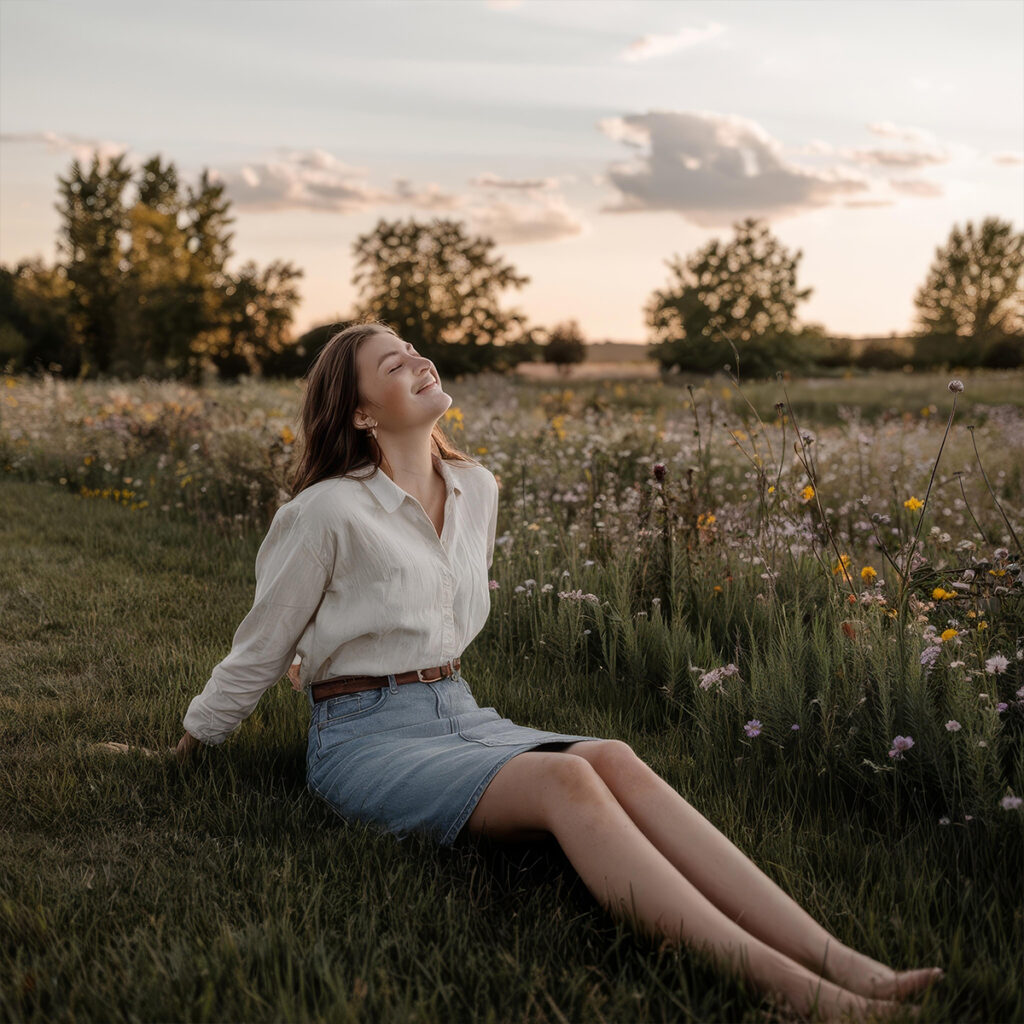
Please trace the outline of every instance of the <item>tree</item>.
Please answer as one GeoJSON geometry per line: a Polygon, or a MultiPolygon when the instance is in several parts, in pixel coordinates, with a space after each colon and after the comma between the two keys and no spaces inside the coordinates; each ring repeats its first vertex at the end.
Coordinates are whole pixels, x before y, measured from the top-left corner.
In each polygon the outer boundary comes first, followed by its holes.
{"type": "Polygon", "coordinates": [[[585,358],[585,342],[577,321],[573,319],[557,325],[551,332],[547,345],[543,348],[543,357],[545,362],[556,365],[561,376],[567,375],[571,365],[583,362],[585,358]]]}
{"type": "Polygon", "coordinates": [[[944,247],[937,248],[926,279],[915,295],[919,335],[972,340],[988,345],[1024,331],[1024,234],[1014,233],[1010,222],[987,216],[977,230],[971,221],[962,228],[954,226],[944,247]]]}
{"type": "Polygon", "coordinates": [[[489,238],[468,238],[458,221],[435,218],[431,223],[379,221],[374,230],[358,238],[353,246],[357,266],[352,279],[362,292],[355,313],[358,320],[375,319],[389,324],[406,340],[434,362],[441,374],[453,374],[500,367],[527,357],[535,345],[534,331],[526,326],[523,313],[498,309],[498,293],[509,286],[520,288],[530,280],[488,253],[495,243],[489,238]]]}
{"type": "Polygon", "coordinates": [[[13,270],[0,266],[0,365],[10,364],[12,370],[29,369],[57,369],[64,374],[77,375],[80,351],[71,344],[68,334],[70,288],[63,266],[46,267],[40,257],[19,261],[13,270]]]}
{"type": "Polygon", "coordinates": [[[650,355],[667,368],[713,371],[736,362],[729,341],[735,345],[746,373],[761,375],[778,367],[801,365],[808,356],[795,321],[795,305],[810,296],[812,289],[796,290],[796,268],[803,251],[791,256],[756,218],[748,218],[734,225],[735,237],[728,245],[714,239],[684,262],[677,256],[666,263],[676,277],[667,289],[655,291],[644,310],[652,336],[650,355]]]}
{"type": "Polygon", "coordinates": [[[224,292],[222,311],[223,317],[221,343],[209,351],[209,358],[222,377],[232,378],[245,374],[258,374],[265,359],[284,350],[289,343],[288,334],[300,295],[293,281],[303,276],[303,271],[286,262],[274,261],[261,271],[255,262],[250,260],[245,263],[238,274],[230,276],[224,292]]]}
{"type": "Polygon", "coordinates": [[[79,377],[89,377],[108,370],[115,336],[117,302],[127,265],[122,251],[129,232],[128,214],[123,199],[123,192],[130,179],[131,171],[122,165],[124,154],[114,157],[104,171],[97,151],[93,157],[92,167],[86,175],[77,159],[73,161],[67,179],[57,176],[64,202],[55,206],[63,219],[58,240],[58,252],[62,255],[71,293],[69,303],[69,326],[73,343],[78,348],[79,377]]]}

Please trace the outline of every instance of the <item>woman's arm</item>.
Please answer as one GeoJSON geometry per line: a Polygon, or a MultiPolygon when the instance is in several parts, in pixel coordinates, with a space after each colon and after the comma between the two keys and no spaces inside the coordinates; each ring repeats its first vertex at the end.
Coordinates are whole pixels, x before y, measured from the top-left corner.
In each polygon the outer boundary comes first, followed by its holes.
{"type": "MultiPolygon", "coordinates": [[[[299,639],[319,606],[332,575],[333,559],[317,527],[304,521],[302,508],[290,503],[278,509],[256,557],[256,588],[253,606],[237,628],[229,654],[215,667],[202,692],[193,698],[182,721],[187,734],[197,741],[219,746],[254,709],[260,697],[285,674],[293,660],[299,639]]],[[[188,748],[191,742],[184,737],[178,747],[188,748]]]]}

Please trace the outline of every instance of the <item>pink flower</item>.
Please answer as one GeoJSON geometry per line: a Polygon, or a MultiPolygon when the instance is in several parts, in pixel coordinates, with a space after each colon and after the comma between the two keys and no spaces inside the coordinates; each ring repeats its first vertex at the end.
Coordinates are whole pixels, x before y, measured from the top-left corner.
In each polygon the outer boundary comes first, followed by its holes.
{"type": "Polygon", "coordinates": [[[1020,797],[1011,795],[1007,795],[1002,798],[999,805],[1005,810],[1014,810],[1020,808],[1024,800],[1020,797]]]}
{"type": "Polygon", "coordinates": [[[761,731],[762,725],[760,721],[755,719],[747,722],[744,726],[744,731],[748,737],[755,737],[759,735],[761,731]]]}
{"type": "Polygon", "coordinates": [[[901,736],[897,735],[892,742],[893,746],[888,753],[889,758],[902,759],[903,753],[915,744],[911,736],[901,736]]]}
{"type": "Polygon", "coordinates": [[[488,584],[490,590],[495,590],[499,589],[500,584],[497,580],[491,579],[488,584]]]}

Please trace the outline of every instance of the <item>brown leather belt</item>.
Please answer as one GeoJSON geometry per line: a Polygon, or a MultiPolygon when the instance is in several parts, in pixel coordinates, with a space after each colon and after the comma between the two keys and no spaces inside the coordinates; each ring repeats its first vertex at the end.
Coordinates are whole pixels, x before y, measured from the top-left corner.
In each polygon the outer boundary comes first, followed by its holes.
{"type": "MultiPolygon", "coordinates": [[[[349,693],[389,686],[389,676],[361,676],[336,676],[311,684],[311,692],[314,703],[339,694],[349,693]]],[[[396,684],[419,682],[433,682],[449,676],[460,668],[460,658],[457,657],[440,666],[409,671],[395,674],[396,684]]]]}

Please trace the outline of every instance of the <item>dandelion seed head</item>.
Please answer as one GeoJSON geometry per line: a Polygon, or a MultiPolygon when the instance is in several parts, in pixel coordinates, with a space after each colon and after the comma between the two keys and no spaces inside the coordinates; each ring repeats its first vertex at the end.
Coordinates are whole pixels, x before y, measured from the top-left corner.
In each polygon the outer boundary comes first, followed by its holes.
{"type": "Polygon", "coordinates": [[[955,394],[964,393],[964,385],[962,381],[958,379],[949,380],[947,387],[950,392],[955,394]]]}

